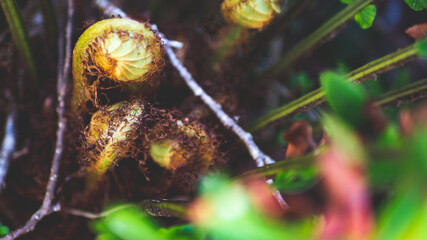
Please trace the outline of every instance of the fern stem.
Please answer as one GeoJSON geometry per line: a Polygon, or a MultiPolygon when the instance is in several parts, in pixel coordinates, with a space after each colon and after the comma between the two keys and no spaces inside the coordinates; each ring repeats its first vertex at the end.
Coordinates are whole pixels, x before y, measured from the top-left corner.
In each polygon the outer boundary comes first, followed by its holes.
{"type": "Polygon", "coordinates": [[[400,105],[407,102],[411,102],[427,97],[427,79],[423,79],[404,86],[398,89],[389,92],[382,95],[376,99],[376,103],[378,106],[385,107],[397,105],[400,105]]]}
{"type": "MultiPolygon", "coordinates": [[[[409,46],[387,55],[371,62],[353,71],[346,75],[349,80],[356,84],[361,83],[373,77],[377,74],[380,74],[389,71],[417,58],[417,53],[413,44],[409,46]]],[[[288,119],[294,116],[307,111],[317,106],[325,101],[324,97],[325,95],[323,89],[319,88],[283,106],[278,108],[258,119],[249,125],[249,132],[254,132],[266,126],[267,125],[280,119],[288,119]]]]}
{"type": "Polygon", "coordinates": [[[339,12],[318,28],[311,34],[307,37],[301,41],[275,63],[262,73],[258,75],[257,80],[261,79],[265,80],[270,78],[276,76],[309,51],[334,38],[341,29],[343,25],[347,23],[350,20],[359,12],[365,7],[372,3],[375,0],[357,0],[339,12]]]}

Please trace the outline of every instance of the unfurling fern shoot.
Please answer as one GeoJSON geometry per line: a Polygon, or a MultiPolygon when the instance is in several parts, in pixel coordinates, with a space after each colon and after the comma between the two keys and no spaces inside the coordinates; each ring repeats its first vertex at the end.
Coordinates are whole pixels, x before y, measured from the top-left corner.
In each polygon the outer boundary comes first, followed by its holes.
{"type": "Polygon", "coordinates": [[[139,100],[135,100],[131,102],[125,101],[117,103],[109,107],[100,110],[93,115],[90,122],[89,127],[86,132],[86,138],[85,149],[88,149],[84,157],[89,163],[88,171],[97,175],[103,175],[110,167],[123,158],[131,156],[135,151],[135,140],[139,137],[138,130],[144,110],[144,104],[139,100]]]}
{"type": "Polygon", "coordinates": [[[88,100],[97,107],[98,91],[103,82],[110,81],[113,86],[149,81],[155,73],[161,70],[164,63],[164,53],[161,43],[160,38],[151,30],[149,25],[128,19],[113,18],[97,22],[88,28],[80,37],[76,44],[73,54],[73,70],[74,84],[72,106],[74,112],[80,112],[85,110],[85,105],[88,100]]]}
{"type": "Polygon", "coordinates": [[[231,23],[242,26],[246,28],[255,29],[260,29],[264,27],[269,24],[274,17],[276,13],[280,13],[280,5],[278,0],[248,0],[244,1],[238,0],[225,0],[221,6],[221,10],[226,20],[231,23]]]}

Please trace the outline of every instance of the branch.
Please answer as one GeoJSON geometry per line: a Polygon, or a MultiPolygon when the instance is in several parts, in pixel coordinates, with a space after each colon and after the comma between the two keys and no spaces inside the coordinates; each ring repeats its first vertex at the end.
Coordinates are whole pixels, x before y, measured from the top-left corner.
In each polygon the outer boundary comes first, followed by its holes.
{"type": "Polygon", "coordinates": [[[5,186],[5,178],[8,172],[9,160],[15,148],[16,142],[15,125],[16,117],[16,113],[14,104],[13,102],[12,107],[12,108],[9,114],[8,114],[6,123],[5,128],[5,135],[2,144],[0,155],[0,193],[5,186]]]}
{"type": "MultiPolygon", "coordinates": [[[[175,217],[183,219],[186,219],[187,215],[187,211],[186,206],[189,203],[185,201],[157,200],[146,200],[136,205],[140,206],[147,214],[153,217],[175,217]]],[[[96,219],[106,217],[115,212],[126,208],[134,206],[134,204],[122,204],[109,209],[100,213],[96,213],[78,209],[70,208],[63,209],[63,212],[70,215],[82,217],[93,220],[96,219]]]]}
{"type": "Polygon", "coordinates": [[[262,152],[255,143],[251,134],[246,132],[230,117],[223,111],[221,105],[215,102],[215,100],[206,93],[197,83],[188,71],[182,64],[178,59],[170,46],[166,45],[165,44],[164,48],[167,53],[172,64],[177,70],[186,83],[196,96],[200,97],[205,104],[213,111],[225,127],[229,128],[243,141],[252,157],[255,160],[258,167],[262,167],[266,164],[270,164],[275,162],[270,157],[262,152]]]}
{"type": "Polygon", "coordinates": [[[65,97],[68,77],[70,74],[72,25],[74,10],[73,0],[68,0],[68,7],[67,20],[66,35],[65,58],[63,58],[64,53],[63,46],[63,40],[61,36],[59,39],[59,57],[57,83],[58,103],[57,109],[58,119],[57,140],[48,182],[44,199],[41,207],[32,216],[26,223],[24,226],[10,233],[2,239],[7,240],[14,239],[33,230],[39,221],[51,213],[59,211],[61,208],[59,204],[52,204],[57,181],[60,162],[63,152],[64,134],[66,129],[65,106],[65,97]]]}
{"type": "MultiPolygon", "coordinates": [[[[263,153],[253,141],[252,135],[243,130],[234,120],[223,111],[221,105],[215,102],[215,100],[211,97],[199,86],[190,73],[178,59],[171,48],[176,46],[176,42],[168,40],[163,34],[159,32],[156,25],[152,25],[153,30],[157,32],[162,41],[165,50],[172,64],[177,70],[188,86],[193,92],[197,96],[213,111],[224,126],[231,129],[244,143],[248,149],[251,155],[256,162],[258,167],[276,162],[267,155],[263,153]],[[174,46],[170,43],[175,43],[174,46]]],[[[120,16],[128,19],[128,15],[120,9],[116,7],[107,0],[95,0],[95,4],[102,10],[103,10],[105,15],[116,16],[120,16]]]]}
{"type": "MultiPolygon", "coordinates": [[[[183,65],[179,60],[172,49],[172,47],[179,46],[176,42],[168,40],[163,34],[159,32],[156,25],[152,25],[152,29],[156,31],[161,39],[165,50],[172,64],[177,70],[188,86],[193,92],[195,96],[200,97],[203,102],[212,110],[225,127],[231,129],[244,143],[253,159],[254,159],[258,168],[275,162],[272,158],[262,152],[253,140],[252,135],[239,126],[233,119],[224,112],[220,104],[219,104],[200,87],[191,74],[183,65]]],[[[118,15],[124,17],[128,17],[126,13],[112,4],[107,0],[95,0],[95,4],[103,11],[105,15],[118,15]]],[[[274,195],[283,208],[287,205],[277,190],[274,195]]]]}
{"type": "Polygon", "coordinates": [[[95,213],[83,210],[70,208],[71,209],[64,209],[63,212],[70,215],[82,217],[93,220],[96,219],[105,217],[117,211],[133,206],[132,204],[124,204],[99,213],[95,213]]]}

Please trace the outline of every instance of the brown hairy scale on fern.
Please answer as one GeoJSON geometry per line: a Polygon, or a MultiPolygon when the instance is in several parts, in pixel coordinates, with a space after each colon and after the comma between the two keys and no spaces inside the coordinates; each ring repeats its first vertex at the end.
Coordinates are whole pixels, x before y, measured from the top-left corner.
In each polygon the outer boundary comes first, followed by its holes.
{"type": "Polygon", "coordinates": [[[92,115],[90,123],[86,128],[84,132],[85,138],[84,146],[80,158],[83,164],[87,166],[89,172],[93,172],[99,175],[103,174],[112,166],[117,165],[117,161],[127,157],[133,157],[137,155],[136,141],[139,137],[138,130],[141,123],[144,112],[144,103],[140,100],[134,100],[130,102],[126,101],[120,102],[108,107],[103,107],[98,111],[92,115]]]}
{"type": "Polygon", "coordinates": [[[206,172],[209,167],[217,157],[217,144],[214,135],[210,135],[207,131],[205,126],[197,122],[186,119],[181,120],[177,119],[174,123],[165,125],[157,124],[151,133],[158,136],[151,137],[147,150],[149,153],[152,160],[162,167],[173,172],[185,165],[198,165],[200,173],[206,172]]]}
{"type": "Polygon", "coordinates": [[[95,180],[109,169],[116,167],[121,159],[130,158],[138,161],[141,172],[149,179],[151,169],[155,165],[157,170],[175,178],[177,174],[191,176],[195,180],[202,174],[207,171],[210,166],[219,161],[224,156],[219,153],[218,147],[219,143],[217,135],[207,129],[205,125],[182,117],[181,113],[176,110],[169,110],[159,109],[148,103],[137,99],[130,102],[124,101],[108,107],[104,107],[92,116],[91,122],[84,132],[85,138],[80,157],[81,163],[91,175],[96,175],[95,180]],[[170,164],[162,164],[152,154],[151,149],[154,143],[168,148],[167,156],[171,156],[170,164]]]}

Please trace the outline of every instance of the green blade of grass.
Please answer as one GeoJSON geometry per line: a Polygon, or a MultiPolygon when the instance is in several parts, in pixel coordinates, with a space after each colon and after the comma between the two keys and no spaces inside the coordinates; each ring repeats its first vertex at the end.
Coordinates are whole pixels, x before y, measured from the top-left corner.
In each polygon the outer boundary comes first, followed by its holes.
{"type": "Polygon", "coordinates": [[[13,38],[19,52],[23,59],[26,63],[30,71],[33,80],[29,89],[35,90],[37,85],[37,71],[35,62],[28,38],[27,32],[24,25],[20,11],[15,1],[16,0],[0,0],[1,5],[7,21],[13,38]]]}
{"type": "Polygon", "coordinates": [[[340,31],[342,26],[354,18],[354,16],[367,6],[375,0],[357,0],[349,5],[331,18],[315,31],[307,37],[301,41],[287,53],[283,56],[275,63],[265,71],[258,75],[257,80],[261,79],[265,80],[277,75],[302,56],[309,51],[318,46],[322,44],[336,36],[338,31],[340,31]]]}
{"type": "MultiPolygon", "coordinates": [[[[353,71],[346,75],[348,79],[356,84],[361,83],[373,77],[377,74],[380,74],[389,71],[417,58],[417,52],[414,47],[414,44],[404,48],[373,61],[353,71]]],[[[287,119],[299,114],[307,111],[317,106],[325,101],[325,93],[321,87],[283,106],[276,109],[251,123],[248,128],[250,132],[254,132],[271,123],[280,119],[287,119]]]]}

